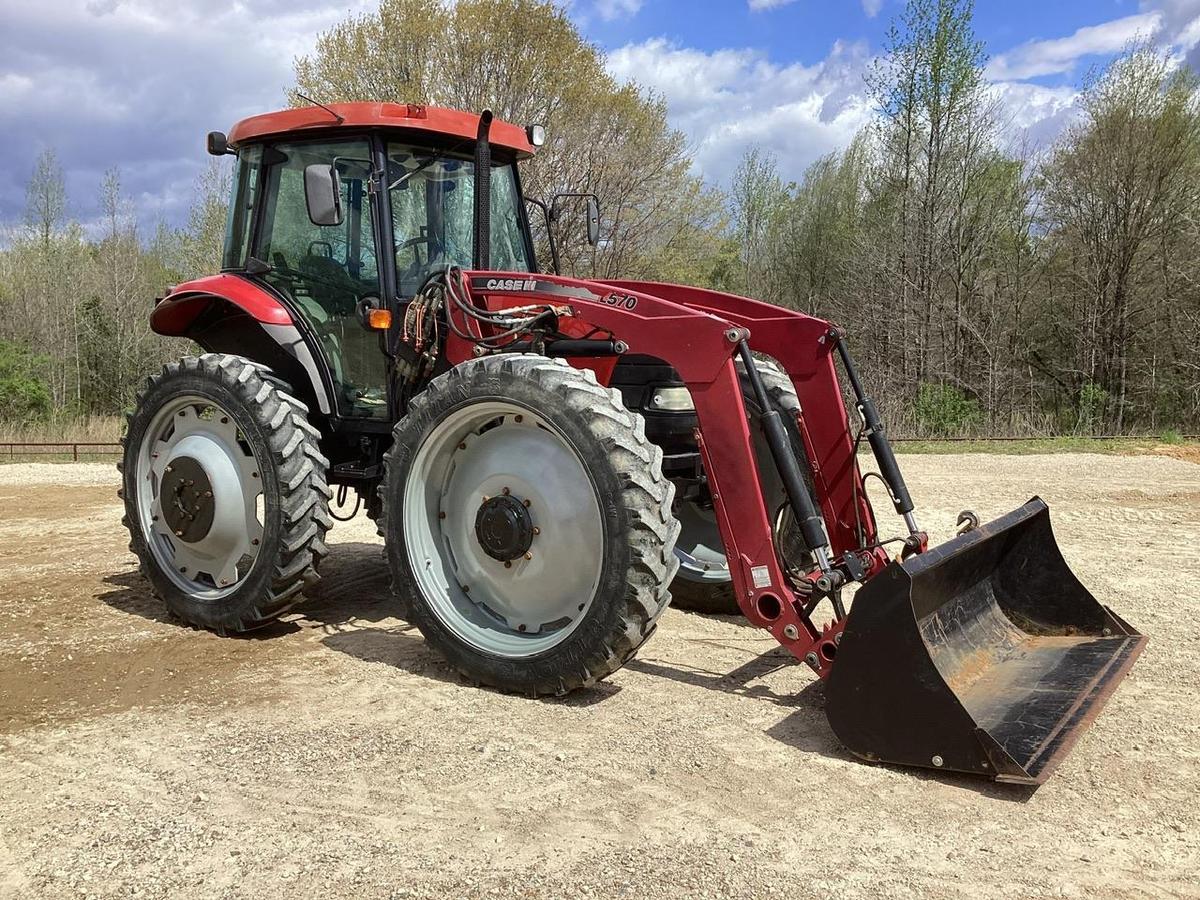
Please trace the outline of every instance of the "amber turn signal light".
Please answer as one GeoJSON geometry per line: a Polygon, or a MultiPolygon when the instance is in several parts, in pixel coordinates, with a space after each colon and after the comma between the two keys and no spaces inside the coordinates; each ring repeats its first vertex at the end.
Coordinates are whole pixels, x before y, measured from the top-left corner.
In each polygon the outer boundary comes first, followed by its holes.
{"type": "Polygon", "coordinates": [[[392,314],[390,310],[386,309],[372,309],[367,312],[367,325],[369,329],[376,330],[387,330],[391,327],[392,321],[392,314]]]}

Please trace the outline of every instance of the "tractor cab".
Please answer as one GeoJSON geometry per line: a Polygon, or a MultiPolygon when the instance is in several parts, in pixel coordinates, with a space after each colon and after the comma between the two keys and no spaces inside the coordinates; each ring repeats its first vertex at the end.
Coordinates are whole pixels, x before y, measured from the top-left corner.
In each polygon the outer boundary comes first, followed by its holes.
{"type": "Polygon", "coordinates": [[[479,116],[416,105],[357,103],[288,110],[239,121],[228,136],[210,135],[209,151],[238,155],[223,258],[223,271],[253,278],[275,292],[323,354],[338,419],[390,421],[385,339],[365,319],[372,309],[395,310],[413,297],[429,277],[452,266],[477,267],[474,231],[477,185],[484,183],[489,195],[490,268],[515,272],[536,271],[536,260],[516,162],[531,157],[540,131],[497,122],[488,130],[487,178],[478,178],[479,116]]]}

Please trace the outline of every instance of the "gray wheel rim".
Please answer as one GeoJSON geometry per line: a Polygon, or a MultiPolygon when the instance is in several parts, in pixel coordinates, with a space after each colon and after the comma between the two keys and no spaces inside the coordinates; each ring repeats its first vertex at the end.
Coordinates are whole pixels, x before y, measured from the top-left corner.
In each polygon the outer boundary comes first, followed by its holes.
{"type": "Polygon", "coordinates": [[[437,618],[452,633],[476,649],[501,657],[522,658],[541,653],[568,639],[588,613],[600,581],[604,547],[603,517],[596,487],[574,447],[553,424],[518,404],[498,400],[475,403],[455,410],[435,425],[417,452],[404,489],[402,505],[406,551],[420,591],[437,618]],[[476,532],[476,516],[485,499],[512,496],[525,507],[535,529],[528,552],[506,563],[485,553],[476,532]]]}
{"type": "Polygon", "coordinates": [[[258,554],[263,531],[261,506],[262,486],[258,462],[230,414],[207,398],[189,394],[170,401],[157,411],[144,435],[137,459],[137,509],[145,542],[160,569],[179,589],[200,600],[216,600],[233,592],[248,575],[258,554]],[[212,525],[199,540],[185,540],[168,525],[163,505],[179,502],[176,496],[163,496],[164,482],[168,481],[169,469],[185,458],[195,461],[205,474],[213,495],[203,500],[212,504],[212,525]]]}
{"type": "Polygon", "coordinates": [[[675,547],[675,553],[681,564],[677,576],[689,582],[708,583],[720,583],[732,580],[714,511],[703,508],[691,501],[683,501],[678,503],[673,511],[681,526],[680,534],[675,547]]]}

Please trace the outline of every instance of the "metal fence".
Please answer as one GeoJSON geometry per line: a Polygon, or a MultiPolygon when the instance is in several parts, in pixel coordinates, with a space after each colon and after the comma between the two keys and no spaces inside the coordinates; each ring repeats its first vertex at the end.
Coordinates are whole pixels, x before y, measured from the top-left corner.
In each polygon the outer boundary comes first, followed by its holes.
{"type": "Polygon", "coordinates": [[[0,442],[0,459],[14,459],[18,457],[31,457],[44,456],[57,457],[70,455],[73,461],[77,462],[88,457],[106,457],[119,455],[122,449],[120,444],[115,442],[0,442]]]}

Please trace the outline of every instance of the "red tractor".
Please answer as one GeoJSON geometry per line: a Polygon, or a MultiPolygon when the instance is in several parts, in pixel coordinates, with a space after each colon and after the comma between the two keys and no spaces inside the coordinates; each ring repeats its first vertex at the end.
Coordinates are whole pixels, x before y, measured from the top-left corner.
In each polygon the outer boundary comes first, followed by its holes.
{"type": "MultiPolygon", "coordinates": [[[[187,338],[204,348],[149,379],[129,420],[122,465],[127,525],[144,573],[173,614],[195,625],[231,634],[268,624],[298,604],[325,554],[332,488],[354,491],[380,526],[397,595],[427,639],[473,681],[531,695],[560,695],[592,684],[619,669],[651,635],[673,592],[693,607],[740,612],[825,680],[829,721],[849,750],[870,760],[974,773],[1009,782],[1041,783],[1132,665],[1145,639],[1092,597],[1071,573],[1054,543],[1046,505],[1038,499],[987,525],[964,513],[960,536],[930,550],[876,408],[864,390],[841,330],[828,322],[742,297],[673,284],[573,279],[539,269],[518,167],[541,144],[541,129],[423,105],[349,103],[292,109],[245,119],[229,135],[209,134],[209,152],[238,157],[221,273],[176,286],[152,311],[155,332],[187,338]],[[865,439],[904,527],[899,537],[881,538],[856,454],[865,439]],[[842,400],[841,377],[854,397],[854,424],[842,400]],[[848,614],[842,593],[861,584],[848,614]]],[[[589,240],[597,242],[601,218],[594,197],[572,194],[533,204],[551,221],[564,202],[586,199],[589,240]]]]}

